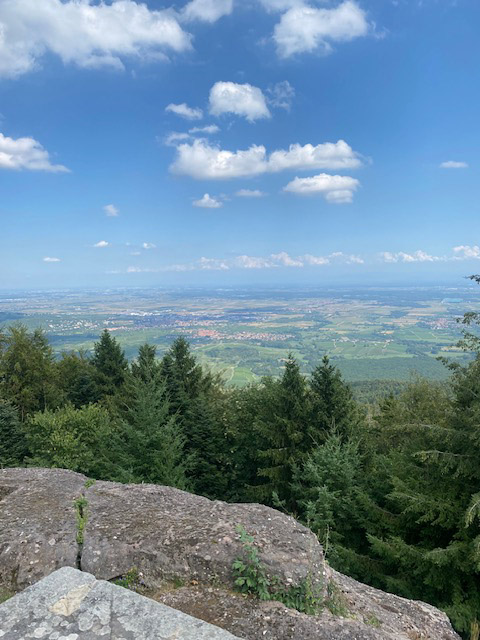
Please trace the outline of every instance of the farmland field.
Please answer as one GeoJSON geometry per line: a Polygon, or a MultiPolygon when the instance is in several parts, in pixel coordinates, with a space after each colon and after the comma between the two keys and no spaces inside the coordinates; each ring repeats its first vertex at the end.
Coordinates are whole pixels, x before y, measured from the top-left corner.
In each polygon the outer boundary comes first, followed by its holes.
{"type": "Polygon", "coordinates": [[[455,345],[461,335],[457,320],[467,311],[480,311],[480,295],[474,287],[466,286],[460,288],[367,288],[345,289],[282,288],[244,289],[152,289],[84,290],[0,293],[0,328],[19,321],[31,328],[40,327],[45,330],[57,354],[74,349],[91,350],[102,329],[109,329],[120,342],[129,358],[134,358],[138,347],[146,342],[157,345],[160,356],[175,338],[181,334],[189,340],[199,360],[221,374],[229,384],[244,385],[259,379],[262,375],[278,373],[287,354],[292,351],[306,373],[319,363],[324,354],[328,354],[349,381],[376,380],[408,380],[414,371],[431,379],[443,379],[449,374],[437,357],[466,358],[455,345]]]}

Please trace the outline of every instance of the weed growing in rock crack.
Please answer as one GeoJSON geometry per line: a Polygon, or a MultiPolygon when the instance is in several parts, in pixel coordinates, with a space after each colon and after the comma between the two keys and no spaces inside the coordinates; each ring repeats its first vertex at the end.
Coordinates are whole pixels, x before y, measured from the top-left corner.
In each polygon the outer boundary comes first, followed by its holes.
{"type": "Polygon", "coordinates": [[[96,481],[96,480],[92,478],[88,478],[85,483],[84,485],[86,489],[88,489],[94,485],[96,481]]]}
{"type": "Polygon", "coordinates": [[[1,604],[6,601],[10,598],[13,597],[14,593],[7,589],[0,587],[0,604],[1,604]]]}
{"type": "Polygon", "coordinates": [[[380,621],[374,614],[367,615],[369,616],[364,617],[364,623],[373,627],[377,628],[381,626],[381,622],[380,621]]]}
{"type": "Polygon", "coordinates": [[[241,593],[253,595],[261,600],[277,600],[286,606],[311,615],[319,613],[324,605],[323,600],[319,592],[319,587],[313,584],[311,573],[297,585],[285,585],[278,576],[268,577],[264,564],[260,561],[258,549],[252,536],[248,534],[244,528],[240,525],[236,527],[243,547],[244,557],[235,559],[232,568],[235,578],[234,583],[237,590],[241,593]]]}
{"type": "Polygon", "coordinates": [[[84,533],[87,521],[87,509],[88,503],[87,499],[83,495],[74,501],[74,505],[76,510],[77,526],[77,533],[76,538],[77,544],[84,544],[84,533]]]}
{"type": "Polygon", "coordinates": [[[327,592],[328,596],[326,600],[325,605],[332,615],[339,617],[348,617],[350,614],[345,596],[341,592],[337,584],[332,580],[330,580],[327,587],[327,592]]]}
{"type": "Polygon", "coordinates": [[[140,575],[138,570],[136,567],[132,567],[126,574],[110,581],[115,585],[120,586],[133,591],[137,591],[141,584],[140,575]]]}

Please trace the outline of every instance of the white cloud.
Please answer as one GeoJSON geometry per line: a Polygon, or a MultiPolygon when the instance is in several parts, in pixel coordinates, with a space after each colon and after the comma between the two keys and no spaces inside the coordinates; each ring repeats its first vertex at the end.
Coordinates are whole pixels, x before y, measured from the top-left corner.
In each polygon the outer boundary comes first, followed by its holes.
{"type": "Polygon", "coordinates": [[[213,23],[223,16],[231,14],[233,9],[233,0],[191,0],[184,8],[182,12],[182,17],[186,20],[190,21],[194,20],[198,20],[206,22],[213,23]]]}
{"type": "Polygon", "coordinates": [[[328,257],[320,256],[316,256],[309,254],[305,254],[303,257],[304,262],[309,265],[314,266],[321,266],[330,264],[330,261],[328,257]]]}
{"type": "Polygon", "coordinates": [[[146,250],[156,249],[156,245],[152,243],[146,242],[145,241],[142,245],[142,248],[146,250]]]}
{"type": "Polygon", "coordinates": [[[247,150],[233,152],[221,149],[215,145],[211,145],[203,139],[199,139],[190,144],[180,144],[177,148],[177,156],[170,169],[175,173],[190,176],[197,179],[225,179],[258,175],[266,171],[266,147],[254,145],[247,150]]]}
{"type": "Polygon", "coordinates": [[[335,169],[348,169],[360,167],[362,163],[358,154],[343,140],[339,140],[335,143],[325,143],[314,146],[311,144],[302,145],[298,144],[291,144],[288,150],[280,150],[272,152],[269,159],[269,170],[275,172],[287,169],[298,170],[318,169],[322,168],[335,169]]]}
{"type": "Polygon", "coordinates": [[[0,5],[0,75],[15,77],[38,68],[40,59],[47,53],[54,53],[66,64],[72,63],[85,68],[106,66],[118,69],[124,69],[123,58],[143,59],[165,57],[164,50],[181,52],[191,48],[190,37],[179,25],[174,13],[169,10],[150,10],[146,4],[130,0],[114,0],[110,3],[87,0],[1,0],[0,5]]]}
{"type": "Polygon", "coordinates": [[[435,256],[429,254],[422,250],[418,250],[412,253],[398,252],[397,253],[385,252],[381,253],[381,256],[384,261],[388,263],[394,263],[403,262],[407,263],[422,262],[433,262],[442,260],[442,258],[435,256]]]}
{"type": "Polygon", "coordinates": [[[163,143],[168,146],[172,146],[176,147],[179,142],[184,141],[191,139],[190,133],[178,132],[172,132],[168,134],[163,143]]]}
{"type": "Polygon", "coordinates": [[[268,101],[273,107],[282,108],[288,111],[290,110],[292,101],[295,96],[295,90],[288,81],[277,82],[272,88],[267,90],[268,95],[269,93],[268,101]]]}
{"type": "Polygon", "coordinates": [[[231,82],[216,82],[210,90],[209,105],[210,103],[210,113],[217,116],[227,113],[232,113],[236,115],[241,116],[252,122],[258,119],[271,117],[266,102],[265,96],[260,89],[249,84],[239,84],[231,82]]]}
{"type": "Polygon", "coordinates": [[[119,215],[119,211],[117,207],[112,204],[108,204],[103,207],[103,208],[105,212],[108,217],[116,217],[119,215]]]}
{"type": "Polygon", "coordinates": [[[229,270],[229,266],[224,260],[213,259],[202,257],[199,261],[198,265],[199,269],[204,270],[229,270]]]}
{"type": "Polygon", "coordinates": [[[102,240],[93,245],[96,248],[104,248],[108,246],[109,246],[110,243],[104,240],[102,240]]]}
{"type": "Polygon", "coordinates": [[[281,266],[290,267],[302,267],[304,266],[303,262],[299,259],[292,258],[288,253],[284,252],[279,252],[281,253],[271,255],[272,260],[277,263],[281,266]]]}
{"type": "Polygon", "coordinates": [[[186,119],[193,120],[197,120],[202,119],[203,115],[203,111],[199,108],[194,108],[190,107],[185,103],[178,104],[170,103],[165,109],[166,112],[171,112],[177,115],[186,119]]]}
{"type": "Polygon", "coordinates": [[[304,4],[303,0],[260,0],[260,2],[264,8],[268,11],[273,12],[282,12],[295,7],[303,6],[304,4]]]}
{"type": "Polygon", "coordinates": [[[459,161],[445,161],[447,162],[442,162],[439,166],[441,167],[439,168],[452,169],[457,169],[468,168],[468,163],[459,161]]]}
{"type": "Polygon", "coordinates": [[[351,203],[353,199],[353,194],[360,184],[358,180],[347,176],[331,175],[323,173],[312,177],[304,178],[297,177],[283,188],[285,191],[301,195],[323,195],[327,201],[333,203],[351,203]]]}
{"type": "Polygon", "coordinates": [[[365,13],[354,0],[346,0],[334,8],[314,8],[306,5],[294,6],[284,13],[275,28],[273,37],[277,47],[277,54],[284,59],[298,53],[311,52],[319,50],[326,54],[332,51],[332,42],[348,41],[358,37],[367,35],[371,27],[368,22],[365,13]]]}
{"type": "Polygon", "coordinates": [[[194,127],[189,130],[189,134],[203,133],[208,134],[214,134],[219,132],[221,128],[216,125],[206,125],[208,126],[200,127],[194,127]]]}
{"type": "Polygon", "coordinates": [[[235,194],[235,196],[239,197],[252,198],[258,198],[263,197],[267,195],[266,193],[260,190],[240,189],[235,194]]]}
{"type": "Polygon", "coordinates": [[[233,260],[233,266],[240,268],[251,269],[268,268],[272,268],[278,266],[273,263],[271,259],[262,257],[257,257],[245,255],[240,255],[233,260]]]}
{"type": "Polygon", "coordinates": [[[43,261],[47,263],[57,263],[62,261],[59,258],[55,257],[48,257],[48,256],[43,258],[43,261]]]}
{"type": "Polygon", "coordinates": [[[310,144],[302,146],[298,144],[291,145],[289,149],[274,151],[268,158],[266,148],[262,145],[252,145],[249,149],[234,151],[225,150],[202,139],[198,139],[190,144],[185,143],[177,146],[177,156],[170,168],[172,172],[192,177],[196,179],[226,179],[257,176],[269,172],[277,172],[288,169],[293,170],[324,169],[338,169],[355,168],[362,164],[359,155],[344,141],[340,140],[336,143],[327,143],[314,146],[310,144]]]}
{"type": "Polygon", "coordinates": [[[453,248],[454,255],[455,253],[454,259],[460,260],[473,259],[480,259],[480,247],[477,245],[472,246],[468,245],[461,245],[453,248]]]}
{"type": "MultiPolygon", "coordinates": [[[[5,136],[0,132],[0,169],[47,171],[48,172],[70,172],[64,165],[53,165],[50,161],[49,154],[38,141],[30,137],[24,137],[15,139],[5,136]]],[[[0,40],[1,38],[1,24],[0,26],[0,40]]]]}
{"type": "Polygon", "coordinates": [[[223,203],[214,197],[212,197],[207,193],[205,193],[202,198],[193,202],[193,206],[204,208],[221,208],[223,205],[223,203]]]}

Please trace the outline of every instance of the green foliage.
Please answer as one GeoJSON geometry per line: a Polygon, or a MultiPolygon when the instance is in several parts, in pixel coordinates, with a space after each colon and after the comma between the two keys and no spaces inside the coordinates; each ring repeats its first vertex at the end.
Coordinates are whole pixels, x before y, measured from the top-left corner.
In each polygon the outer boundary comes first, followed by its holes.
{"type": "Polygon", "coordinates": [[[234,583],[237,590],[241,593],[248,594],[263,600],[273,600],[281,602],[286,606],[308,614],[316,614],[320,612],[324,604],[318,586],[314,582],[311,575],[297,585],[284,585],[277,576],[268,576],[265,566],[259,558],[259,550],[255,543],[253,536],[249,535],[240,524],[237,529],[243,548],[243,557],[235,559],[231,567],[235,578],[234,583]]]}
{"type": "Polygon", "coordinates": [[[27,445],[24,433],[19,419],[17,410],[9,403],[0,399],[0,467],[10,467],[22,465],[27,452],[27,445]]]}
{"type": "Polygon", "coordinates": [[[191,457],[185,453],[185,438],[175,416],[170,414],[170,407],[166,392],[166,386],[159,376],[154,374],[146,376],[131,375],[127,378],[121,410],[122,419],[118,428],[118,437],[116,446],[118,458],[121,463],[120,480],[132,482],[147,482],[172,486],[182,489],[188,488],[187,471],[191,464],[191,457]]]}
{"type": "Polygon", "coordinates": [[[1,604],[9,599],[15,595],[13,592],[0,586],[0,604],[1,604]]]}
{"type": "Polygon", "coordinates": [[[88,501],[83,495],[78,498],[74,500],[74,505],[76,513],[77,530],[76,539],[78,545],[83,545],[84,541],[84,533],[88,518],[87,508],[88,506],[88,501]]]}
{"type": "Polygon", "coordinates": [[[15,325],[8,328],[5,333],[0,333],[0,394],[18,408],[20,418],[22,422],[33,412],[57,406],[60,401],[58,392],[53,351],[44,333],[38,329],[30,333],[24,325],[15,325]]]}
{"type": "Polygon", "coordinates": [[[96,405],[88,405],[79,409],[67,404],[67,406],[54,411],[49,410],[37,413],[24,425],[31,456],[28,461],[30,465],[39,466],[65,468],[80,472],[93,477],[104,479],[112,479],[115,475],[117,466],[114,445],[117,430],[108,411],[104,408],[96,405]]]}
{"type": "Polygon", "coordinates": [[[79,408],[85,405],[97,402],[100,398],[100,391],[96,382],[98,374],[97,370],[83,351],[77,353],[73,352],[64,352],[61,358],[56,364],[58,384],[63,394],[65,402],[72,404],[75,408],[79,408]]]}
{"type": "Polygon", "coordinates": [[[123,351],[117,341],[106,328],[101,335],[100,340],[94,344],[94,354],[91,360],[91,363],[95,369],[95,380],[100,397],[111,396],[118,392],[124,382],[128,367],[128,364],[123,351]]]}
{"type": "Polygon", "coordinates": [[[111,582],[116,585],[134,591],[138,591],[141,585],[141,581],[139,572],[136,567],[132,567],[125,575],[118,578],[112,580],[111,582]]]}

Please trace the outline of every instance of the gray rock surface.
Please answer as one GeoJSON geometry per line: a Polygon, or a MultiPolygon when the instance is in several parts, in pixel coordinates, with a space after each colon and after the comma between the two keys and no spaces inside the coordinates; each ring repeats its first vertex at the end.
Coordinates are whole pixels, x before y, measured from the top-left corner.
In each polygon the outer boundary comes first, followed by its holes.
{"type": "Polygon", "coordinates": [[[70,568],[63,568],[53,573],[0,606],[0,639],[5,640],[22,640],[32,638],[42,638],[50,640],[93,640],[105,637],[118,640],[235,640],[235,636],[223,630],[111,583],[96,580],[93,575],[70,568]]]}
{"type": "Polygon", "coordinates": [[[77,529],[74,499],[81,495],[85,481],[85,476],[64,470],[26,469],[2,469],[0,473],[0,584],[14,590],[24,587],[37,581],[61,566],[76,566],[77,550],[76,535],[77,529]]]}
{"type": "Polygon", "coordinates": [[[100,579],[109,580],[124,575],[134,567],[140,572],[146,590],[160,601],[225,629],[246,640],[315,638],[331,640],[458,640],[446,616],[433,607],[393,596],[359,583],[331,570],[324,560],[322,549],[313,533],[288,516],[264,506],[252,504],[229,504],[213,501],[168,487],[97,482],[90,487],[83,475],[61,470],[23,469],[0,469],[0,586],[16,591],[64,566],[78,567],[100,579]],[[241,525],[253,536],[261,551],[261,560],[271,574],[277,576],[286,584],[297,584],[307,576],[314,579],[326,595],[327,586],[335,582],[348,617],[331,616],[326,610],[321,616],[306,616],[276,603],[264,603],[232,593],[232,562],[243,552],[236,525],[241,525]],[[75,500],[82,495],[86,499],[84,543],[78,545],[75,500]],[[187,586],[165,593],[167,583],[187,586]]]}

